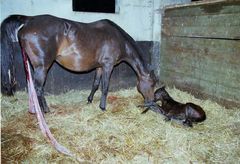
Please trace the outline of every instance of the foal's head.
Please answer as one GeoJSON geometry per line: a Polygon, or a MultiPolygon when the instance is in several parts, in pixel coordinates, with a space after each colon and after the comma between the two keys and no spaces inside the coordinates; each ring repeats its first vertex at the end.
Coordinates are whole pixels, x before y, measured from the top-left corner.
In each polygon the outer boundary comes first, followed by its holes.
{"type": "Polygon", "coordinates": [[[145,104],[150,104],[154,102],[154,90],[157,79],[156,81],[156,77],[153,71],[151,71],[151,73],[146,76],[143,76],[139,77],[137,87],[138,91],[143,95],[145,104]]]}
{"type": "Polygon", "coordinates": [[[156,101],[160,101],[158,100],[162,101],[170,98],[170,97],[166,90],[165,91],[165,86],[162,87],[156,90],[154,94],[155,100],[156,101]]]}

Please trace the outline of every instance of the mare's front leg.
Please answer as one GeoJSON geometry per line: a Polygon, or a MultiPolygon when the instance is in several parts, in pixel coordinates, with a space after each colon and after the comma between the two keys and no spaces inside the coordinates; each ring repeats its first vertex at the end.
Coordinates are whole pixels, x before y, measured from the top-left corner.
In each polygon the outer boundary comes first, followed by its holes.
{"type": "Polygon", "coordinates": [[[102,94],[100,104],[100,106],[99,106],[103,111],[106,110],[106,100],[108,92],[110,77],[113,69],[113,65],[111,64],[105,64],[102,69],[102,78],[101,83],[102,89],[101,87],[102,91],[102,94]]]}
{"type": "Polygon", "coordinates": [[[45,81],[47,73],[47,69],[42,66],[37,66],[39,67],[34,68],[34,83],[35,87],[39,102],[39,104],[43,113],[44,111],[45,113],[50,112],[50,111],[47,105],[44,95],[44,90],[43,88],[45,81]]]}
{"type": "Polygon", "coordinates": [[[102,74],[102,68],[97,68],[96,71],[93,84],[92,87],[92,89],[90,95],[88,97],[88,103],[92,103],[93,97],[99,86],[102,74]]]}

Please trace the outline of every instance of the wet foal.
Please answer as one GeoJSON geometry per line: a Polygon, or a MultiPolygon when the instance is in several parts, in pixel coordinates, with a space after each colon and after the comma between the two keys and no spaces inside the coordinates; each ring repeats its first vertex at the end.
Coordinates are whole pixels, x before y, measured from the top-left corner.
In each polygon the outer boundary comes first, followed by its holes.
{"type": "MultiPolygon", "coordinates": [[[[191,127],[192,127],[192,123],[195,122],[195,123],[204,121],[206,119],[206,115],[203,109],[199,106],[195,104],[191,103],[189,103],[183,104],[176,101],[171,97],[170,96],[165,89],[165,87],[160,87],[162,88],[157,89],[154,94],[156,103],[159,99],[162,103],[162,105],[157,108],[158,109],[154,108],[154,111],[159,112],[165,116],[166,117],[165,120],[168,121],[172,119],[181,120],[182,120],[184,125],[191,127]]],[[[148,108],[147,110],[143,111],[143,113],[147,112],[148,108]]]]}

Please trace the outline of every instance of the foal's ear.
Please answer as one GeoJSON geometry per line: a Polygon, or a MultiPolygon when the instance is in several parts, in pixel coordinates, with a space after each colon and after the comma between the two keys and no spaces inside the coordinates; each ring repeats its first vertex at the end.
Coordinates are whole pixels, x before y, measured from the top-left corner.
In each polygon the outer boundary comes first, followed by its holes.
{"type": "Polygon", "coordinates": [[[165,85],[162,85],[160,88],[163,90],[165,90],[165,85]]]}
{"type": "Polygon", "coordinates": [[[151,78],[155,80],[157,79],[154,73],[154,70],[151,70],[150,75],[151,78]]]}

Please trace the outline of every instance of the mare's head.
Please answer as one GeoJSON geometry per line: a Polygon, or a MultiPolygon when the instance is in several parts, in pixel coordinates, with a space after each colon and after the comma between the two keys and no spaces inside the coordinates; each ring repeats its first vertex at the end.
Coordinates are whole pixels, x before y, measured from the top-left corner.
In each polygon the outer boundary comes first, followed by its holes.
{"type": "Polygon", "coordinates": [[[162,87],[158,89],[154,92],[154,96],[155,102],[160,101],[158,100],[162,101],[169,98],[170,97],[166,90],[165,91],[165,86],[162,87]]]}
{"type": "Polygon", "coordinates": [[[138,91],[141,93],[144,98],[144,103],[147,104],[151,105],[154,101],[154,90],[157,79],[156,81],[156,77],[153,71],[151,71],[147,76],[143,76],[139,77],[137,87],[138,91]]]}

